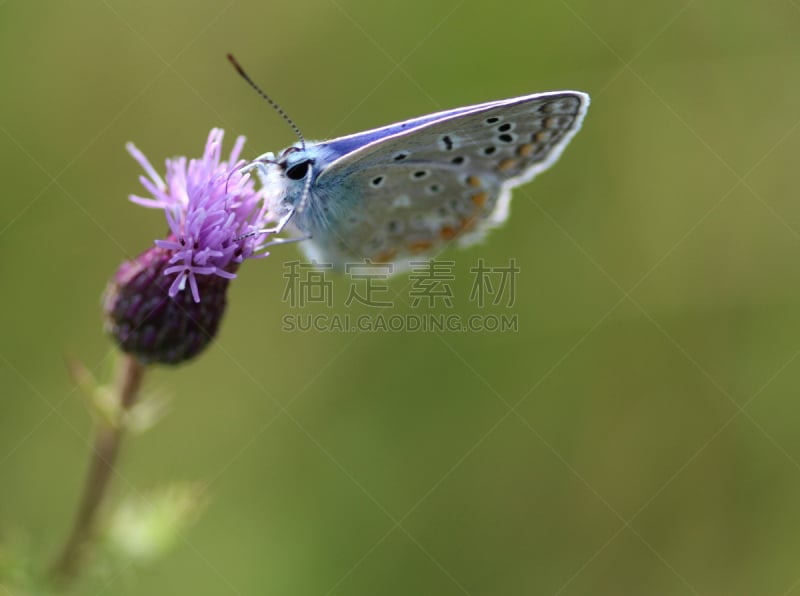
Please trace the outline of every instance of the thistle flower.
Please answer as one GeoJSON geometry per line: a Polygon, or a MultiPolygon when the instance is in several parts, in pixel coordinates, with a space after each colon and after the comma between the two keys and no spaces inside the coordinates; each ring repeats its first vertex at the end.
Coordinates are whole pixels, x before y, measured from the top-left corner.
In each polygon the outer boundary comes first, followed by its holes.
{"type": "Polygon", "coordinates": [[[167,239],[155,240],[155,245],[137,257],[122,264],[105,292],[106,329],[115,339],[122,350],[135,356],[143,363],[157,362],[175,364],[195,356],[205,348],[215,336],[225,309],[227,288],[244,259],[267,256],[262,251],[268,243],[267,234],[244,237],[248,232],[264,229],[271,220],[264,201],[263,190],[256,190],[253,180],[239,169],[246,163],[239,158],[245,139],[239,136],[226,162],[220,159],[223,130],[213,129],[209,135],[203,156],[197,159],[182,157],[166,160],[166,183],[142,153],[130,142],[126,148],[148,174],[139,180],[152,197],[129,196],[131,201],[145,207],[164,210],[169,229],[167,239]]]}

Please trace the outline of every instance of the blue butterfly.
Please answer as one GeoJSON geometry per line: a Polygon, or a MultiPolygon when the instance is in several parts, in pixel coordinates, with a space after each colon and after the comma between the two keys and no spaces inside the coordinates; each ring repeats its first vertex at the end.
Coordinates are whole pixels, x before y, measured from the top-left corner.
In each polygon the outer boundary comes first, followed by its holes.
{"type": "MultiPolygon", "coordinates": [[[[396,271],[407,268],[409,259],[441,250],[447,243],[471,244],[508,218],[511,189],[529,181],[555,163],[581,125],[589,104],[589,95],[576,91],[559,91],[528,95],[439,112],[368,131],[320,142],[306,142],[283,112],[277,108],[302,139],[279,154],[266,153],[252,162],[271,198],[271,208],[281,216],[279,224],[269,232],[279,233],[289,223],[302,237],[277,241],[301,241],[308,257],[320,263],[331,263],[337,268],[352,262],[394,262],[396,271]]],[[[259,90],[234,62],[249,83],[259,90]]]]}

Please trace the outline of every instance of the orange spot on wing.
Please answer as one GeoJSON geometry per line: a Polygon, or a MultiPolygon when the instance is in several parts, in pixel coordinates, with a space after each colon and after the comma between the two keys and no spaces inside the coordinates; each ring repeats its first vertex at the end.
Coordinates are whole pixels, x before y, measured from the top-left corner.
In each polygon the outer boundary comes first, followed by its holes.
{"type": "Polygon", "coordinates": [[[470,186],[474,187],[478,187],[482,184],[481,183],[480,179],[476,176],[472,175],[467,178],[467,184],[470,186]]]}
{"type": "Polygon", "coordinates": [[[538,132],[537,132],[535,136],[536,141],[540,143],[542,143],[546,141],[550,138],[550,131],[546,130],[542,130],[538,132]]]}
{"type": "Polygon", "coordinates": [[[479,208],[483,207],[486,203],[488,199],[488,192],[481,192],[473,195],[471,199],[474,205],[479,208]]]}
{"type": "Polygon", "coordinates": [[[443,240],[448,241],[454,238],[458,234],[458,230],[450,226],[445,225],[441,228],[440,232],[440,236],[443,240]]]}
{"type": "Polygon", "coordinates": [[[374,258],[374,262],[379,263],[385,263],[390,261],[394,258],[397,253],[397,248],[391,248],[383,251],[377,254],[374,258]]]}
{"type": "Polygon", "coordinates": [[[429,240],[419,240],[417,241],[413,241],[409,243],[408,248],[411,253],[418,253],[423,252],[428,250],[433,247],[433,242],[429,240]]]}
{"type": "Polygon", "coordinates": [[[522,145],[518,147],[517,151],[517,155],[521,157],[528,157],[533,151],[536,146],[532,143],[528,143],[522,145]]]}
{"type": "Polygon", "coordinates": [[[497,170],[503,173],[507,172],[515,168],[517,164],[517,160],[512,158],[508,158],[500,162],[497,167],[497,170]]]}

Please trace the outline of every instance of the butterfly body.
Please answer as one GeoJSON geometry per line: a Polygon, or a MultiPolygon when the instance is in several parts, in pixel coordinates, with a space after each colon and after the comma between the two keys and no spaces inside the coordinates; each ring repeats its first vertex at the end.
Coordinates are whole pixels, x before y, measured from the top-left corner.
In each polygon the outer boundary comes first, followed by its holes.
{"type": "Polygon", "coordinates": [[[581,125],[589,103],[589,96],[578,91],[560,91],[519,97],[450,110],[327,141],[299,143],[283,151],[278,158],[269,153],[257,159],[262,181],[268,188],[276,212],[286,214],[285,220],[308,239],[302,243],[310,259],[340,267],[349,262],[396,262],[396,271],[407,267],[409,260],[434,253],[456,239],[462,246],[481,238],[487,230],[504,222],[508,215],[511,189],[526,182],[552,165],[581,125]]]}

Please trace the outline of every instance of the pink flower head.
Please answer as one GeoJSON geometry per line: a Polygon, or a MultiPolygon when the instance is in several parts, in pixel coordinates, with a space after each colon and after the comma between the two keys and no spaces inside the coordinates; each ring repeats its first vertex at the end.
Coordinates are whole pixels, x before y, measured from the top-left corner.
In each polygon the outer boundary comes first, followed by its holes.
{"type": "Polygon", "coordinates": [[[238,137],[227,161],[221,161],[221,148],[224,132],[220,129],[213,129],[209,135],[203,156],[199,159],[175,158],[166,160],[166,183],[143,154],[130,142],[126,148],[144,169],[148,176],[140,176],[141,183],[153,197],[147,198],[131,195],[132,201],[145,207],[163,209],[170,229],[170,236],[165,240],[156,240],[154,244],[172,253],[163,275],[175,276],[168,293],[173,298],[189,284],[194,302],[200,302],[198,277],[213,275],[231,279],[236,277],[234,270],[247,258],[267,256],[257,252],[269,242],[266,234],[242,238],[246,233],[264,228],[269,220],[262,190],[257,190],[249,175],[241,173],[240,169],[246,162],[238,159],[245,140],[242,136],[238,137]]]}
{"type": "Polygon", "coordinates": [[[197,159],[182,157],[166,160],[166,183],[142,153],[132,143],[127,145],[128,150],[148,174],[139,178],[152,197],[130,196],[132,201],[145,207],[163,209],[169,226],[169,235],[135,258],[121,264],[106,290],[104,301],[106,328],[123,351],[146,363],[178,364],[201,353],[215,337],[227,305],[227,289],[239,266],[245,259],[266,256],[267,234],[247,234],[266,228],[271,221],[262,190],[256,190],[253,180],[241,171],[244,161],[238,159],[245,139],[238,137],[227,161],[220,161],[223,130],[215,129],[210,132],[203,156],[197,159]]]}

